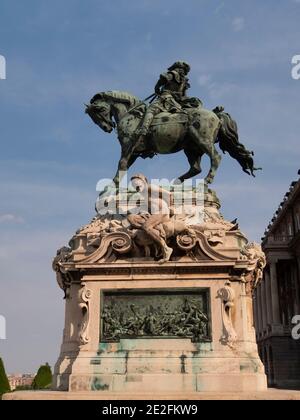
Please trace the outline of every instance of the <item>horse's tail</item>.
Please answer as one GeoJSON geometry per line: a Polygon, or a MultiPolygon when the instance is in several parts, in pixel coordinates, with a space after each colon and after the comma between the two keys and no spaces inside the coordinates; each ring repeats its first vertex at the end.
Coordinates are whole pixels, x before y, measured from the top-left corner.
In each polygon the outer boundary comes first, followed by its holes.
{"type": "Polygon", "coordinates": [[[225,108],[221,107],[218,107],[213,110],[219,118],[221,122],[221,126],[218,135],[218,139],[220,147],[223,153],[228,152],[230,156],[237,160],[241,166],[244,172],[250,175],[255,176],[254,172],[257,170],[261,170],[261,168],[254,167],[254,162],[253,158],[254,154],[253,151],[247,150],[245,146],[239,141],[238,129],[236,121],[227,113],[223,112],[225,108]]]}

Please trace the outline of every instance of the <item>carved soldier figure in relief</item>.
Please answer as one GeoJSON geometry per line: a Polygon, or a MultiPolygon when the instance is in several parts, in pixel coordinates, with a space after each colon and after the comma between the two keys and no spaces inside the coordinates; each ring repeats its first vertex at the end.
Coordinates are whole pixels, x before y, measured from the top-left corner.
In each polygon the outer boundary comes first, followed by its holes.
{"type": "Polygon", "coordinates": [[[248,270],[249,275],[245,277],[248,285],[248,289],[249,294],[252,294],[254,290],[259,284],[263,277],[263,271],[266,265],[266,257],[260,245],[254,242],[250,242],[241,250],[242,258],[249,259],[250,263],[248,270]]]}
{"type": "MultiPolygon", "coordinates": [[[[263,254],[259,247],[252,244],[247,245],[247,239],[239,230],[236,221],[230,222],[226,221],[219,212],[220,204],[215,194],[210,190],[204,194],[203,218],[195,219],[191,221],[190,216],[196,208],[194,202],[189,209],[190,213],[186,214],[184,208],[179,206],[174,197],[174,193],[154,184],[150,185],[144,175],[139,174],[132,177],[132,181],[135,191],[128,190],[128,202],[124,199],[121,204],[126,202],[126,211],[122,214],[112,214],[98,215],[87,225],[78,230],[70,242],[70,247],[60,251],[54,263],[59,283],[63,289],[67,289],[68,272],[64,272],[64,268],[60,269],[62,262],[71,261],[85,261],[89,263],[102,261],[110,262],[125,258],[144,258],[157,260],[164,262],[188,257],[195,261],[204,257],[201,248],[205,248],[204,253],[212,258],[226,258],[235,255],[240,259],[249,260],[248,274],[253,272],[256,284],[260,277],[265,263],[263,254]],[[183,213],[177,214],[178,207],[183,213]]],[[[118,196],[114,196],[115,201],[119,200],[118,196]]],[[[196,196],[190,198],[192,203],[196,196]]]]}
{"type": "Polygon", "coordinates": [[[72,279],[65,270],[63,264],[68,261],[72,254],[72,249],[68,247],[61,247],[57,252],[57,254],[53,261],[52,266],[53,269],[56,273],[56,279],[59,286],[64,292],[64,298],[66,299],[68,296],[68,288],[69,288],[72,281],[72,279]]]}
{"type": "Polygon", "coordinates": [[[171,199],[171,195],[168,191],[164,190],[160,187],[153,185],[149,185],[147,180],[144,175],[139,174],[132,177],[132,182],[133,186],[142,197],[148,201],[148,213],[134,214],[128,215],[129,222],[134,226],[145,231],[148,236],[160,247],[163,257],[161,261],[164,262],[169,260],[171,255],[172,255],[173,249],[169,247],[166,242],[166,235],[162,225],[170,220],[170,216],[171,208],[170,203],[171,199]]]}

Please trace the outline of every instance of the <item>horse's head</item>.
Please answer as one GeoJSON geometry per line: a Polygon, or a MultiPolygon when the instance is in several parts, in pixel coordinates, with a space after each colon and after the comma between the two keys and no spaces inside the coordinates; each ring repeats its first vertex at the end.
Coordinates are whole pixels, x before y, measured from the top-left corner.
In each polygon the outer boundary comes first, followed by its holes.
{"type": "Polygon", "coordinates": [[[107,133],[111,133],[115,125],[112,119],[111,104],[105,99],[103,94],[100,93],[94,96],[91,100],[89,105],[86,105],[86,109],[85,112],[90,116],[94,123],[107,133]]]}

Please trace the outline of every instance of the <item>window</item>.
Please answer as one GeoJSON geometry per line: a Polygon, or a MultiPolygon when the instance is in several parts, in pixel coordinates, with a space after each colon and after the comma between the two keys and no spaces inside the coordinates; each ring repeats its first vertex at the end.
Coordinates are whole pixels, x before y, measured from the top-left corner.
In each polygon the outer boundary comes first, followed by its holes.
{"type": "Polygon", "coordinates": [[[298,211],[295,216],[296,220],[296,228],[298,232],[300,229],[300,217],[298,211]]]}

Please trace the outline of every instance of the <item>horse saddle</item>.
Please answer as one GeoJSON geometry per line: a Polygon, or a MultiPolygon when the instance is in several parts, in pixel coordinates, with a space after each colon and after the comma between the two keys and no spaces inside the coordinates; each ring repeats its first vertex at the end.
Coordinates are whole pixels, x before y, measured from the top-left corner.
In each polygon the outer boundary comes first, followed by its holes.
{"type": "Polygon", "coordinates": [[[153,120],[151,124],[151,127],[163,125],[176,124],[186,124],[188,121],[188,115],[186,112],[182,111],[182,112],[171,113],[167,112],[162,112],[156,115],[153,120]]]}

